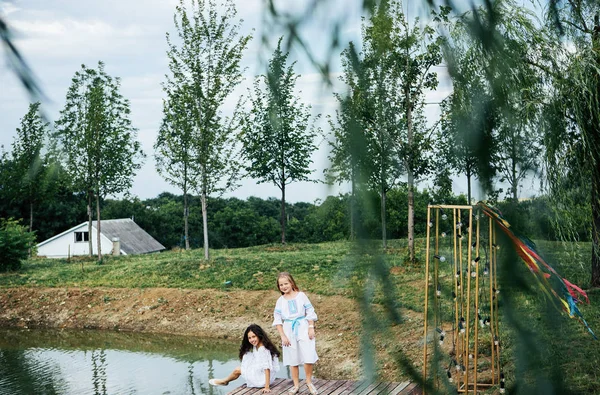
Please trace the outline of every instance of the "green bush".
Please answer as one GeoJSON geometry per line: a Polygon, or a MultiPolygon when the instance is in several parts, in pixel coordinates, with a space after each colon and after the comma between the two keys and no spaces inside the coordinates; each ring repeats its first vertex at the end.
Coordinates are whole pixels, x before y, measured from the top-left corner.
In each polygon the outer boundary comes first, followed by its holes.
{"type": "Polygon", "coordinates": [[[18,221],[11,219],[0,219],[0,271],[18,270],[21,266],[21,261],[28,258],[28,249],[35,244],[35,234],[28,231],[25,226],[20,225],[18,221]]]}

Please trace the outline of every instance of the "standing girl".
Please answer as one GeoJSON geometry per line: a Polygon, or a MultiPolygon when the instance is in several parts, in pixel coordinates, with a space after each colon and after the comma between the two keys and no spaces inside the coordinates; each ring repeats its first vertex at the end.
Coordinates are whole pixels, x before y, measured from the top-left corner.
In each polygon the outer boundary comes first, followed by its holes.
{"type": "Polygon", "coordinates": [[[247,387],[259,388],[264,387],[262,391],[264,394],[270,392],[270,386],[275,379],[275,375],[279,370],[279,362],[278,358],[280,354],[278,350],[261,327],[255,324],[251,324],[245,331],[240,348],[239,355],[241,362],[241,366],[236,368],[226,379],[213,379],[209,380],[209,384],[214,385],[227,385],[241,376],[245,379],[247,387]]]}
{"type": "Polygon", "coordinates": [[[283,348],[283,364],[291,367],[292,378],[295,386],[289,390],[289,394],[296,394],[299,390],[299,365],[304,365],[307,386],[311,394],[318,393],[312,382],[313,365],[318,359],[316,351],[314,322],[317,321],[317,316],[313,307],[307,296],[299,289],[290,273],[283,272],[278,275],[277,286],[282,295],[277,301],[274,313],[273,325],[276,326],[281,337],[283,348]]]}

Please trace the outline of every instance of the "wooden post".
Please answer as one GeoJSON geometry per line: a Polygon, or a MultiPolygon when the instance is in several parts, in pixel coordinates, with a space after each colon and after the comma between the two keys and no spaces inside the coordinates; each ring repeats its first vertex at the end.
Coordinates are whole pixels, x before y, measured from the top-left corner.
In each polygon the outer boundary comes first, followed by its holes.
{"type": "Polygon", "coordinates": [[[495,273],[493,269],[494,251],[495,249],[493,241],[493,233],[494,231],[492,218],[489,218],[489,234],[488,238],[489,250],[489,260],[488,264],[489,278],[489,292],[490,314],[490,327],[491,337],[490,341],[491,355],[492,380],[492,384],[496,384],[495,363],[495,356],[494,337],[495,333],[494,322],[495,322],[494,317],[493,289],[493,280],[495,277],[495,273]]]}
{"type": "MultiPolygon", "coordinates": [[[[476,224],[476,234],[475,265],[474,269],[476,274],[475,277],[475,308],[474,313],[477,314],[476,318],[479,318],[479,281],[480,243],[480,225],[479,216],[477,213],[476,224]]],[[[477,377],[478,363],[477,365],[478,357],[478,345],[479,341],[478,332],[479,327],[476,322],[475,326],[474,341],[474,351],[473,355],[474,359],[474,393],[477,394],[477,377]]]]}
{"type": "MultiPolygon", "coordinates": [[[[459,327],[459,301],[458,303],[459,296],[459,292],[458,288],[459,278],[456,274],[460,272],[459,263],[457,260],[459,256],[457,253],[457,242],[456,237],[453,242],[453,246],[454,270],[453,274],[454,282],[454,290],[455,298],[454,302],[455,306],[455,316],[454,335],[453,333],[455,347],[454,354],[457,361],[458,361],[458,356],[461,348],[459,343],[460,339],[458,325],[459,327]]],[[[461,217],[461,213],[460,209],[453,208],[454,216],[458,216],[459,220],[461,217]]],[[[456,379],[457,387],[460,388],[461,379],[462,374],[457,374],[456,379]]],[[[460,252],[461,238],[458,241],[459,246],[458,248],[459,254],[460,252]]]]}
{"type": "Polygon", "coordinates": [[[424,343],[423,350],[424,348],[423,365],[423,381],[422,385],[423,389],[423,394],[425,395],[426,391],[427,371],[427,337],[428,315],[429,275],[429,256],[430,234],[430,228],[429,224],[431,220],[431,208],[429,205],[427,212],[427,220],[426,243],[426,260],[425,283],[425,295],[424,318],[424,343]]]}
{"type": "Polygon", "coordinates": [[[473,221],[472,210],[469,210],[469,219],[470,217],[469,226],[469,246],[467,256],[467,265],[468,269],[467,280],[466,312],[466,321],[465,328],[466,326],[465,345],[463,357],[465,365],[465,389],[468,393],[469,385],[469,360],[468,355],[469,349],[470,319],[470,303],[471,293],[470,295],[471,286],[470,263],[472,259],[472,247],[473,221]]]}

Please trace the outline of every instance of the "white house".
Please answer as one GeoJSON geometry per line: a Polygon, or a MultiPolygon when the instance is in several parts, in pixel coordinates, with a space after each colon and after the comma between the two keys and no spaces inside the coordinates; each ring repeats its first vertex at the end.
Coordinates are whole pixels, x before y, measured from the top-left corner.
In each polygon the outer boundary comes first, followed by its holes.
{"type": "MultiPolygon", "coordinates": [[[[114,219],[110,220],[101,220],[100,247],[103,255],[109,254],[120,255],[140,254],[160,251],[166,248],[162,245],[140,227],[132,219],[114,219]]],[[[92,234],[90,235],[88,229],[88,222],[85,222],[42,242],[37,245],[38,256],[45,256],[49,258],[64,258],[74,256],[84,256],[89,255],[89,240],[91,235],[93,254],[97,254],[97,221],[92,221],[92,234]]]]}

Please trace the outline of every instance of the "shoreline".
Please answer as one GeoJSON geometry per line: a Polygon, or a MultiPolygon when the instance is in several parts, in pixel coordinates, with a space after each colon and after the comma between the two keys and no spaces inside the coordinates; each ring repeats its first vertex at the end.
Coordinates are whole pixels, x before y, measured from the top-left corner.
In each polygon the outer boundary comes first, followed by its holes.
{"type": "MultiPolygon", "coordinates": [[[[133,289],[105,288],[33,288],[19,287],[15,288],[3,288],[0,292],[0,327],[17,328],[91,329],[181,335],[238,342],[247,326],[252,323],[262,326],[273,340],[278,343],[279,335],[272,325],[274,304],[279,295],[276,291],[234,291],[156,288],[133,289]]],[[[354,301],[341,296],[308,295],[320,319],[316,323],[317,349],[319,360],[315,366],[315,376],[324,379],[342,379],[359,380],[361,376],[359,336],[361,332],[361,320],[354,301]]]]}

